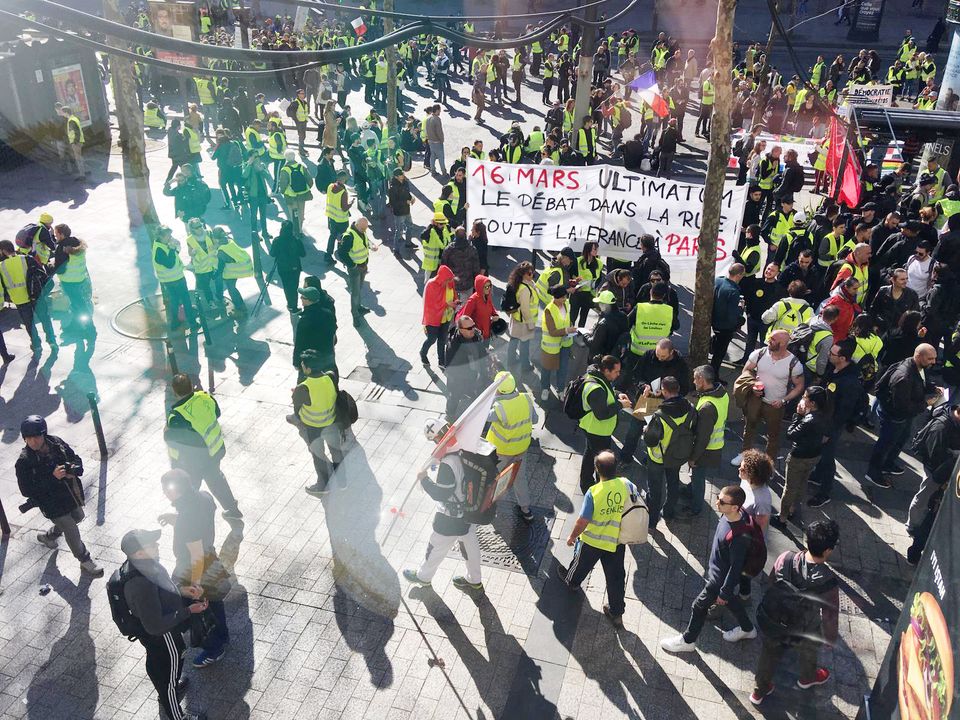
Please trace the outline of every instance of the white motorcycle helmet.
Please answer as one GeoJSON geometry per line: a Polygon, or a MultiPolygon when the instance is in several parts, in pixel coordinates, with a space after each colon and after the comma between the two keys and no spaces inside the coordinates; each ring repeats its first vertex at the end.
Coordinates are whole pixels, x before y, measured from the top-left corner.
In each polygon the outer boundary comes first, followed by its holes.
{"type": "Polygon", "coordinates": [[[436,442],[440,440],[449,428],[448,424],[442,417],[435,417],[427,420],[424,427],[425,438],[432,442],[436,442]]]}

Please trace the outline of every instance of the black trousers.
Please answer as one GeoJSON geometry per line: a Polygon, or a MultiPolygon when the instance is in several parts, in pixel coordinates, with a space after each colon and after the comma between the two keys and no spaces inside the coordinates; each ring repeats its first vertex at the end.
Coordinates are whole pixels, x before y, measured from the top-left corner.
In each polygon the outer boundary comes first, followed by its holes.
{"type": "Polygon", "coordinates": [[[581,492],[585,495],[594,483],[594,461],[597,454],[602,451],[611,449],[612,445],[611,436],[606,436],[594,435],[589,433],[585,433],[586,441],[586,448],[583,454],[580,472],[580,486],[581,492]]]}
{"type": "Polygon", "coordinates": [[[728,349],[736,330],[714,330],[711,342],[711,364],[719,379],[720,370],[728,349]]]}
{"type": "Polygon", "coordinates": [[[157,692],[160,705],[171,720],[183,720],[185,716],[176,694],[176,688],[181,676],[185,646],[182,636],[179,632],[173,631],[159,636],[149,635],[139,639],[146,651],[146,671],[157,692]]]}
{"type": "Polygon", "coordinates": [[[573,559],[569,567],[565,580],[570,586],[579,586],[599,561],[602,567],[606,583],[608,602],[611,616],[620,616],[624,614],[625,606],[625,568],[624,563],[625,545],[618,545],[616,551],[612,552],[600,549],[585,543],[581,540],[577,542],[573,559]]]}
{"type": "Polygon", "coordinates": [[[593,294],[588,291],[577,291],[570,296],[570,324],[582,328],[585,326],[591,307],[593,307],[593,294]]]}
{"type": "Polygon", "coordinates": [[[299,286],[301,271],[297,270],[282,270],[278,269],[277,273],[285,295],[288,310],[297,310],[299,303],[297,290],[299,286]]]}
{"type": "MultiPolygon", "coordinates": [[[[709,609],[719,596],[720,587],[707,584],[702,591],[694,601],[687,629],[683,634],[684,642],[695,643],[705,623],[709,609]]],[[[727,606],[736,618],[742,630],[749,632],[754,627],[743,604],[737,594],[730,596],[727,606]]]]}

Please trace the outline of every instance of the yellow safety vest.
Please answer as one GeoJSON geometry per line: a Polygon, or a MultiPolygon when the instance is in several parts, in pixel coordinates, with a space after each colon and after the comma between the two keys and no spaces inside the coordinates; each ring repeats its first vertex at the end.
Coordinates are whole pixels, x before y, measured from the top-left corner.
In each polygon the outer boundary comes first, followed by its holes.
{"type": "Polygon", "coordinates": [[[454,317],[455,309],[448,304],[456,298],[456,292],[452,286],[448,285],[445,289],[444,299],[445,303],[445,308],[442,316],[441,323],[449,323],[454,317]]]}
{"type": "Polygon", "coordinates": [[[442,231],[438,229],[436,225],[430,225],[426,240],[422,244],[423,254],[422,269],[426,271],[432,272],[438,269],[440,262],[440,257],[442,252],[447,246],[451,237],[450,232],[447,226],[443,226],[442,231]]]}
{"type": "MultiPolygon", "coordinates": [[[[648,446],[647,451],[649,459],[658,464],[663,464],[664,454],[668,448],[672,437],[673,429],[670,424],[666,421],[665,416],[661,415],[660,419],[663,431],[663,436],[659,444],[654,446],[648,446]]],[[[671,417],[670,420],[678,427],[685,423],[687,418],[687,413],[677,417],[671,417]]]]}
{"type": "Polygon", "coordinates": [[[779,162],[771,160],[770,158],[764,157],[760,162],[758,168],[758,174],[757,183],[761,190],[773,190],[774,179],[779,170],[779,162]]]}
{"type": "Polygon", "coordinates": [[[543,64],[543,79],[552,79],[554,75],[554,67],[552,61],[548,60],[543,64]]]}
{"type": "Polygon", "coordinates": [[[265,108],[265,103],[261,102],[257,102],[255,106],[255,118],[261,121],[265,120],[267,116],[265,108]]]}
{"type": "Polygon", "coordinates": [[[848,247],[852,250],[855,245],[854,240],[836,236],[832,231],[823,237],[829,241],[829,250],[827,255],[818,258],[818,264],[822,267],[827,268],[837,259],[841,251],[848,247]]]}
{"type": "Polygon", "coordinates": [[[297,121],[305,123],[307,121],[309,114],[309,107],[306,101],[301,101],[298,97],[292,101],[297,104],[295,115],[297,121]]]}
{"type": "Polygon", "coordinates": [[[449,199],[451,205],[451,209],[454,214],[456,214],[459,208],[460,198],[460,192],[455,182],[452,180],[446,184],[452,188],[452,192],[449,199]]]}
{"type": "Polygon", "coordinates": [[[208,78],[194,77],[195,84],[197,89],[198,95],[201,105],[207,106],[208,105],[215,105],[215,99],[210,87],[211,82],[208,78]]]}
{"type": "Polygon", "coordinates": [[[605,390],[608,405],[616,400],[611,388],[607,384],[602,384],[593,376],[587,374],[583,387],[582,396],[583,408],[586,414],[579,420],[579,427],[589,434],[601,436],[612,436],[616,429],[617,421],[617,414],[604,420],[599,420],[591,410],[588,399],[590,395],[598,389],[605,390]]]}
{"type": "Polygon", "coordinates": [[[722,449],[724,445],[724,430],[729,408],[729,396],[724,392],[721,396],[707,395],[702,396],[697,400],[696,409],[699,411],[704,405],[709,404],[713,405],[717,412],[718,418],[711,432],[711,436],[706,448],[708,450],[715,450],[722,449]]]}
{"type": "MultiPolygon", "coordinates": [[[[45,243],[40,241],[40,233],[44,230],[43,226],[37,227],[37,229],[33,237],[32,248],[41,262],[45,265],[48,261],[50,256],[50,247],[45,243]]],[[[18,253],[23,250],[18,248],[18,253]]],[[[21,253],[26,255],[26,252],[21,253]]]]}
{"type": "Polygon", "coordinates": [[[851,264],[853,271],[853,275],[860,283],[860,287],[856,299],[858,304],[862,307],[866,297],[868,289],[868,269],[851,264]]]}
{"type": "Polygon", "coordinates": [[[523,454],[531,444],[533,406],[529,394],[514,392],[499,396],[494,400],[493,407],[496,416],[485,437],[486,441],[494,445],[500,456],[515,456],[523,454]]]}
{"type": "Polygon", "coordinates": [[[616,552],[619,538],[621,522],[624,507],[629,499],[630,493],[625,480],[619,477],[596,483],[590,487],[589,492],[593,501],[593,517],[579,537],[585,544],[607,552],[616,552]]]}
{"type": "Polygon", "coordinates": [[[543,51],[541,43],[538,41],[534,41],[531,45],[531,54],[542,54],[543,51]]]}
{"type": "Polygon", "coordinates": [[[520,307],[512,313],[511,317],[518,322],[522,320],[522,313],[520,308],[522,308],[524,301],[521,297],[521,292],[525,290],[527,295],[527,299],[528,315],[533,318],[536,323],[539,319],[539,297],[536,288],[525,282],[521,282],[516,291],[516,296],[517,302],[520,307]]]}
{"type": "Polygon", "coordinates": [[[752,245],[745,248],[741,254],[741,259],[745,267],[746,274],[751,275],[755,274],[759,268],[760,256],[760,250],[758,245],[752,245]]]}
{"type": "Polygon", "coordinates": [[[541,131],[537,130],[531,132],[525,148],[527,152],[532,152],[537,151],[545,144],[545,134],[541,131]]]}
{"type": "Polygon", "coordinates": [[[592,143],[587,142],[587,128],[581,128],[578,132],[578,152],[585,157],[589,156],[591,152],[590,148],[592,147],[592,153],[596,155],[597,147],[597,133],[596,129],[591,127],[590,130],[592,143]]]}
{"type": "Polygon", "coordinates": [[[68,118],[67,125],[68,139],[68,143],[84,145],[85,139],[81,123],[78,117],[72,114],[68,118]]]}
{"type": "Polygon", "coordinates": [[[942,218],[947,219],[958,212],[960,212],[960,200],[940,199],[939,204],[942,218]]]}
{"type": "Polygon", "coordinates": [[[708,79],[704,81],[701,90],[701,105],[706,106],[710,106],[714,104],[715,96],[715,91],[713,83],[708,79]]]}
{"type": "Polygon", "coordinates": [[[584,290],[596,295],[596,292],[593,287],[595,280],[602,276],[604,268],[604,263],[602,258],[596,257],[597,268],[595,275],[584,262],[582,256],[578,256],[577,261],[577,273],[581,281],[590,280],[590,286],[584,290]]]}
{"type": "Polygon", "coordinates": [[[776,302],[773,307],[777,309],[777,317],[767,330],[766,336],[768,340],[774,331],[782,329],[791,334],[801,323],[808,323],[813,313],[812,308],[803,300],[791,298],[785,298],[776,302]]]}
{"type": "Polygon", "coordinates": [[[352,244],[349,250],[349,256],[353,263],[357,265],[362,265],[367,263],[369,255],[369,248],[367,239],[365,235],[360,233],[352,227],[347,230],[345,234],[352,236],[352,244]]]}
{"type": "Polygon", "coordinates": [[[523,149],[518,145],[514,146],[508,146],[504,149],[505,161],[508,163],[516,164],[521,162],[523,149]]]}
{"type": "Polygon", "coordinates": [[[238,245],[235,241],[231,239],[218,247],[218,253],[223,253],[228,259],[224,266],[223,273],[223,279],[236,279],[248,277],[252,277],[254,270],[252,260],[245,250],[238,245]]]}
{"type": "Polygon", "coordinates": [[[200,17],[201,34],[209,34],[211,30],[212,21],[210,17],[206,15],[200,17]]]}
{"type": "Polygon", "coordinates": [[[769,243],[774,253],[778,247],[781,240],[793,227],[793,214],[786,215],[780,210],[776,211],[778,217],[777,221],[769,233],[769,243]]]}
{"type": "Polygon", "coordinates": [[[635,321],[630,333],[630,351],[636,355],[641,355],[646,351],[655,347],[658,341],[670,335],[673,319],[673,309],[669,304],[644,302],[637,305],[635,311],[635,321]]]}
{"type": "Polygon", "coordinates": [[[880,337],[875,334],[872,334],[865,338],[856,337],[856,346],[851,358],[853,363],[858,363],[865,355],[869,354],[873,356],[874,360],[878,360],[883,347],[883,342],[880,337]]]}
{"type": "Polygon", "coordinates": [[[805,364],[811,373],[816,374],[816,367],[818,356],[817,346],[828,336],[832,337],[833,334],[831,330],[815,330],[809,346],[809,356],[805,364]]]}
{"type": "Polygon", "coordinates": [[[158,241],[154,241],[153,245],[152,260],[155,273],[159,282],[164,283],[175,282],[184,278],[184,273],[183,264],[178,253],[174,250],[175,259],[175,263],[172,268],[168,268],[158,263],[156,259],[158,249],[165,251],[174,249],[158,241]]]}
{"type": "Polygon", "coordinates": [[[192,260],[193,271],[195,275],[205,274],[213,272],[216,268],[215,257],[215,251],[209,250],[209,237],[205,237],[203,244],[191,234],[187,236],[186,241],[192,260]]]}
{"type": "Polygon", "coordinates": [[[292,165],[288,163],[283,166],[279,172],[286,173],[288,177],[288,181],[284,193],[285,196],[294,198],[304,196],[310,194],[309,178],[304,167],[295,162],[292,165]],[[293,190],[292,185],[292,178],[293,168],[297,168],[298,172],[302,173],[304,178],[306,187],[304,191],[300,192],[293,190]]]}
{"type": "Polygon", "coordinates": [[[144,114],[143,118],[145,126],[151,128],[165,128],[165,121],[160,116],[160,112],[159,107],[155,108],[148,107],[144,109],[144,114]]]}
{"type": "Polygon", "coordinates": [[[187,134],[189,151],[192,154],[199,154],[201,151],[201,144],[199,134],[193,128],[188,125],[183,125],[184,131],[187,134]]]}
{"type": "Polygon", "coordinates": [[[388,68],[385,61],[380,61],[376,63],[375,70],[375,84],[385,84],[387,81],[387,72],[388,68]]]}
{"type": "Polygon", "coordinates": [[[326,204],[325,213],[328,218],[338,223],[349,223],[349,211],[342,209],[342,199],[346,190],[345,186],[338,192],[333,190],[335,183],[331,183],[328,187],[326,193],[326,204]]]}
{"type": "MultiPolygon", "coordinates": [[[[224,446],[221,429],[216,416],[216,405],[212,397],[204,391],[198,390],[185,402],[173,408],[168,419],[168,424],[175,414],[179,414],[187,420],[192,428],[203,440],[211,457],[215,456],[224,446]]],[[[171,458],[175,459],[179,458],[179,450],[169,446],[168,451],[171,458]]]]}
{"type": "Polygon", "coordinates": [[[282,130],[278,130],[270,134],[269,145],[269,155],[271,159],[279,161],[284,160],[287,143],[285,134],[282,130]]]}
{"type": "Polygon", "coordinates": [[[301,406],[298,415],[301,421],[309,427],[321,428],[330,426],[335,420],[337,391],[332,379],[328,374],[315,377],[307,377],[300,385],[308,389],[310,402],[301,406]]]}
{"type": "Polygon", "coordinates": [[[245,131],[245,142],[247,150],[260,156],[264,151],[263,143],[258,130],[252,126],[248,126],[245,131]]]}
{"type": "Polygon", "coordinates": [[[569,311],[566,305],[561,307],[551,302],[545,307],[545,311],[541,318],[541,327],[542,331],[541,350],[545,353],[551,355],[559,354],[562,348],[571,347],[573,342],[572,336],[566,335],[561,337],[551,336],[547,330],[547,314],[553,319],[555,329],[564,329],[569,327],[569,311]]]}
{"type": "Polygon", "coordinates": [[[80,283],[85,281],[89,277],[86,264],[86,251],[78,251],[68,255],[65,271],[59,276],[62,283],[80,283]]]}
{"type": "Polygon", "coordinates": [[[0,282],[11,300],[16,305],[27,305],[30,301],[29,291],[27,289],[27,260],[25,256],[15,255],[0,262],[0,282]]]}

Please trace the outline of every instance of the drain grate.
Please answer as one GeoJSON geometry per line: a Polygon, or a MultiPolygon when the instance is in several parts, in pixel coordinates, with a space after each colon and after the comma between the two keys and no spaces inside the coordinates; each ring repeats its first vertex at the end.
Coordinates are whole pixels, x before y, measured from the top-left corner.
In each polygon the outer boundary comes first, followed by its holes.
{"type": "MultiPolygon", "coordinates": [[[[517,512],[517,506],[512,503],[499,503],[496,515],[492,524],[477,527],[477,532],[481,553],[481,564],[520,573],[536,576],[549,543],[555,518],[553,510],[536,507],[531,508],[535,520],[529,525],[522,520],[517,512]]],[[[450,552],[449,557],[461,558],[459,546],[455,546],[450,552]]]]}

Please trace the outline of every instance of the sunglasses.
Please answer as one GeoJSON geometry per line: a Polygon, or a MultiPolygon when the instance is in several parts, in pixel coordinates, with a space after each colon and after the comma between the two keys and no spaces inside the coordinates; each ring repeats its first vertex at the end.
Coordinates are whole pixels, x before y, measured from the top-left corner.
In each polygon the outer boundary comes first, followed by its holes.
{"type": "Polygon", "coordinates": [[[721,495],[719,493],[716,497],[716,498],[718,505],[725,505],[732,506],[736,504],[726,501],[723,500],[721,495]]]}
{"type": "Polygon", "coordinates": [[[461,330],[467,330],[472,331],[476,329],[476,325],[472,325],[470,326],[461,326],[461,330]]]}

